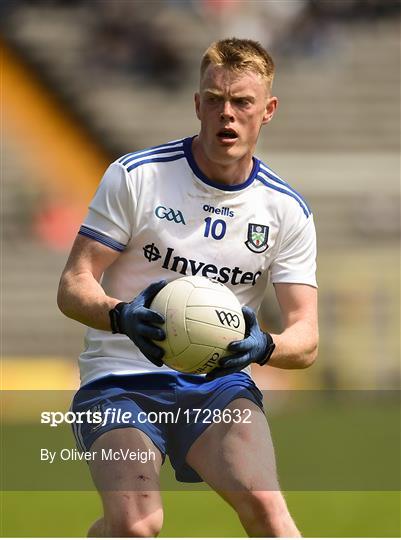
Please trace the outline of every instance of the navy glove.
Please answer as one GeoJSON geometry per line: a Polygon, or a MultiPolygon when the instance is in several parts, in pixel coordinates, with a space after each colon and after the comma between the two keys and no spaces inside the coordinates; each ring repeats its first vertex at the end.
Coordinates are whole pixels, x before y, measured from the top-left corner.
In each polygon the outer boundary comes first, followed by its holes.
{"type": "Polygon", "coordinates": [[[162,358],[165,352],[160,347],[153,343],[153,340],[161,341],[165,339],[165,333],[163,329],[153,325],[164,324],[164,316],[148,308],[157,294],[168,282],[164,280],[151,284],[129,303],[121,302],[109,311],[112,332],[126,334],[137,346],[147,359],[160,368],[163,364],[162,358]]]}
{"type": "Polygon", "coordinates": [[[254,362],[260,365],[266,364],[274,350],[275,345],[270,334],[262,331],[259,326],[255,312],[250,308],[245,305],[242,309],[246,326],[246,334],[243,340],[231,342],[228,346],[229,350],[236,354],[231,355],[223,358],[219,361],[219,367],[214,369],[205,376],[209,380],[224,376],[236,372],[240,371],[250,364],[254,362]]]}

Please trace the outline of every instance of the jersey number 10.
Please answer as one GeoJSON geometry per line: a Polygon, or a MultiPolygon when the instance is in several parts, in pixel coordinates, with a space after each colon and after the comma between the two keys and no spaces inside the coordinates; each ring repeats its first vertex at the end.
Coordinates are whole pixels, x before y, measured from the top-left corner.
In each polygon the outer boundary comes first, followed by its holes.
{"type": "Polygon", "coordinates": [[[204,237],[209,237],[210,234],[215,240],[221,240],[225,236],[226,230],[226,222],[221,219],[217,219],[213,221],[211,217],[208,217],[204,220],[206,225],[205,226],[204,237]]]}

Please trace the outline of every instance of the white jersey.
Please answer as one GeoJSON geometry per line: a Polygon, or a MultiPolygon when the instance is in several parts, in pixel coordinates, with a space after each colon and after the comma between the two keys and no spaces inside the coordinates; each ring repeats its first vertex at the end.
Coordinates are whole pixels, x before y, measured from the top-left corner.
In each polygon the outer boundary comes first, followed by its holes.
{"type": "MultiPolygon", "coordinates": [[[[122,156],[108,168],[89,207],[89,212],[79,233],[122,253],[105,272],[101,282],[106,294],[122,301],[130,301],[150,283],[163,279],[170,281],[184,275],[197,275],[216,279],[230,288],[242,303],[257,311],[262,301],[267,283],[298,283],[316,286],[315,269],[316,247],[314,223],[310,209],[300,195],[257,158],[253,158],[253,169],[248,179],[243,184],[228,186],[211,181],[199,170],[191,151],[192,137],[122,156]]],[[[148,361],[130,339],[124,335],[88,328],[85,340],[85,350],[80,356],[81,384],[112,374],[131,374],[171,369],[167,367],[158,368],[148,361]]]]}

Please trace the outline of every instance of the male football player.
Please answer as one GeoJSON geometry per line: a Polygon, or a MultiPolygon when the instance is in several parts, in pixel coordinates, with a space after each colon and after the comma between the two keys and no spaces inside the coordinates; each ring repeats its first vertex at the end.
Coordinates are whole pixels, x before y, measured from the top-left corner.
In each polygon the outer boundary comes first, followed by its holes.
{"type": "Polygon", "coordinates": [[[233,38],[219,41],[207,48],[201,63],[200,89],[195,95],[195,110],[200,123],[200,134],[125,155],[109,166],[91,203],[88,214],[78,234],[60,281],[58,300],[60,309],[68,316],[88,326],[86,346],[80,357],[82,386],[74,398],[73,409],[128,412],[134,420],[128,425],[116,420],[110,412],[102,425],[85,424],[74,426],[77,443],[83,449],[97,452],[126,449],[153,452],[154,459],[144,464],[131,460],[96,460],[88,464],[102,499],[105,514],[89,529],[89,536],[156,536],[161,529],[163,516],[158,477],[164,457],[168,455],[179,481],[205,481],[234,508],[249,536],[294,537],[301,535],[289,513],[277,481],[273,449],[260,392],[250,377],[251,362],[288,369],[308,367],[315,360],[318,340],[315,265],[315,233],[312,214],[304,199],[254,154],[261,127],[272,120],[278,101],[272,94],[273,61],[258,42],[233,38]],[[165,337],[161,326],[164,317],[149,308],[153,298],[166,282],[188,274],[204,276],[226,284],[242,303],[247,329],[245,339],[229,344],[230,353],[210,375],[183,375],[163,365],[163,352],[157,343],[165,337]],[[282,315],[283,331],[275,336],[261,330],[255,314],[260,305],[268,282],[273,283],[282,315]],[[188,410],[188,415],[171,423],[138,422],[141,413],[188,410]],[[232,411],[231,421],[206,423],[190,414],[195,409],[205,411],[232,411]]]}

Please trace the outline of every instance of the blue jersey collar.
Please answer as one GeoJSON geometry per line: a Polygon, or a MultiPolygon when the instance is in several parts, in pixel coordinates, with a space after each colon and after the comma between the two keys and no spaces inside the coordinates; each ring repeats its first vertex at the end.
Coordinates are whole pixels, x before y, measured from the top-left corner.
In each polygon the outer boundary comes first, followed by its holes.
{"type": "Polygon", "coordinates": [[[195,136],[184,138],[184,152],[189,165],[195,175],[203,182],[209,186],[218,189],[222,191],[237,191],[242,190],[249,186],[254,180],[259,170],[259,160],[253,156],[253,167],[249,177],[246,181],[240,184],[232,185],[226,185],[222,183],[218,183],[211,180],[201,171],[196,162],[193,156],[192,149],[192,142],[195,136]]]}

